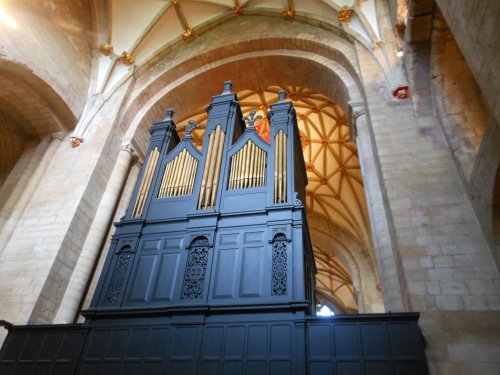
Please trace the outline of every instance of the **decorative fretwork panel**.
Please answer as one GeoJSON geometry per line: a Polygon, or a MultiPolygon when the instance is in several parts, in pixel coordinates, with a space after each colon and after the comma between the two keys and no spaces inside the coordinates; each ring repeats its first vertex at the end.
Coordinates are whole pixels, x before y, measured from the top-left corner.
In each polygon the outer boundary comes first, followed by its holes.
{"type": "Polygon", "coordinates": [[[182,289],[181,299],[201,299],[203,295],[208,263],[208,241],[205,237],[200,237],[193,240],[188,254],[182,289]]]}
{"type": "Polygon", "coordinates": [[[287,238],[282,234],[275,235],[272,245],[272,295],[287,295],[287,238]]]}
{"type": "Polygon", "coordinates": [[[142,216],[147,197],[148,196],[154,174],[159,157],[159,152],[156,146],[150,153],[145,169],[139,189],[133,211],[132,217],[140,217],[142,216]]]}
{"type": "Polygon", "coordinates": [[[198,160],[191,155],[185,148],[184,150],[166,165],[165,168],[158,196],[158,198],[179,196],[192,194],[196,172],[198,164],[198,160]]]}
{"type": "Polygon", "coordinates": [[[105,301],[106,304],[113,304],[118,302],[118,298],[124,285],[125,277],[128,268],[131,260],[130,248],[131,247],[127,246],[123,249],[122,249],[118,257],[108,289],[106,294],[105,301]]]}
{"type": "Polygon", "coordinates": [[[275,152],[274,175],[274,203],[285,203],[287,200],[287,136],[281,129],[275,137],[275,152]]]}
{"type": "Polygon", "coordinates": [[[266,163],[266,152],[260,148],[253,142],[250,140],[235,154],[231,158],[229,185],[229,190],[238,189],[260,187],[265,185],[266,163]]]}
{"type": "Polygon", "coordinates": [[[209,142],[206,160],[201,183],[200,193],[198,201],[198,210],[205,209],[211,209],[215,207],[215,201],[219,182],[219,178],[222,160],[222,155],[225,135],[222,131],[221,125],[217,125],[216,129],[209,135],[209,142]]]}

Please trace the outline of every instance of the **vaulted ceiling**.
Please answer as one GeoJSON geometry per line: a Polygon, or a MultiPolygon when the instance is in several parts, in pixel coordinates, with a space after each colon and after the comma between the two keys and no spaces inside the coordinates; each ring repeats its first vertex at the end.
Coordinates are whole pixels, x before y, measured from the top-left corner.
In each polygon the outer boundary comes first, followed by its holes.
{"type": "Polygon", "coordinates": [[[298,21],[311,22],[326,28],[337,28],[364,44],[369,48],[374,48],[379,45],[381,39],[375,0],[145,0],[141,1],[131,0],[108,0],[106,25],[107,29],[100,38],[99,43],[114,48],[110,54],[116,59],[100,59],[98,76],[97,91],[105,91],[113,87],[128,74],[131,67],[143,65],[161,51],[179,43],[189,43],[191,39],[233,17],[259,15],[285,18],[291,22],[298,21]],[[343,6],[349,11],[347,22],[341,22],[343,6]],[[125,61],[125,65],[118,63],[125,61]]]}

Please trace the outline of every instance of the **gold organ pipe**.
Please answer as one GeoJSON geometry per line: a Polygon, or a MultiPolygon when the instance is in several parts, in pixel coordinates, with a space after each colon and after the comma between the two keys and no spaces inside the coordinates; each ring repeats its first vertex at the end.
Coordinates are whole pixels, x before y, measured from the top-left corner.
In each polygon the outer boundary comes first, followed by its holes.
{"type": "Polygon", "coordinates": [[[281,172],[282,178],[281,202],[284,203],[285,201],[286,181],[286,177],[285,179],[286,173],[286,162],[285,158],[286,152],[286,146],[285,135],[283,132],[281,141],[282,143],[282,153],[281,157],[282,163],[282,168],[281,172]]]}
{"type": "Polygon", "coordinates": [[[278,163],[278,144],[279,132],[275,137],[275,145],[274,172],[274,203],[277,203],[277,183],[278,163]]]}
{"type": "Polygon", "coordinates": [[[188,157],[191,155],[186,155],[186,166],[183,172],[183,179],[181,187],[180,195],[185,195],[187,190],[188,184],[189,184],[190,174],[193,162],[193,158],[191,157],[192,158],[188,157]]]}
{"type": "Polygon", "coordinates": [[[174,190],[172,194],[174,197],[178,195],[179,195],[179,191],[181,186],[182,178],[183,171],[185,166],[185,155],[182,151],[178,156],[179,160],[179,165],[177,169],[174,184],[174,190]]]}
{"type": "Polygon", "coordinates": [[[252,147],[253,148],[252,159],[253,159],[252,166],[252,170],[251,187],[256,187],[257,185],[258,162],[258,155],[259,149],[254,143],[252,147]]]}
{"type": "Polygon", "coordinates": [[[215,138],[213,144],[213,151],[211,155],[208,173],[208,177],[206,187],[204,208],[211,208],[210,203],[211,196],[211,192],[213,187],[213,182],[214,172],[216,164],[216,156],[218,151],[220,132],[220,127],[217,127],[215,133],[215,138]]]}
{"type": "Polygon", "coordinates": [[[253,183],[254,177],[253,172],[254,174],[254,153],[255,151],[254,144],[252,141],[249,145],[250,154],[249,161],[249,176],[248,187],[253,187],[253,183]]]}
{"type": "Polygon", "coordinates": [[[198,159],[197,161],[194,157],[193,160],[193,166],[191,171],[190,182],[187,194],[192,194],[194,185],[194,182],[198,165],[198,159]]]}
{"type": "Polygon", "coordinates": [[[251,156],[252,150],[251,143],[248,143],[247,146],[247,167],[245,183],[245,187],[250,187],[251,175],[251,156]]]}
{"type": "Polygon", "coordinates": [[[175,196],[176,194],[176,190],[177,182],[180,170],[180,165],[182,162],[182,158],[180,153],[175,159],[175,164],[174,173],[173,177],[171,181],[171,187],[170,191],[169,196],[175,196]]]}
{"type": "Polygon", "coordinates": [[[259,186],[263,186],[264,184],[265,165],[265,158],[266,154],[263,150],[259,150],[260,154],[259,173],[259,186]]]}
{"type": "Polygon", "coordinates": [[[240,168],[238,176],[237,185],[237,189],[243,188],[243,183],[245,168],[245,147],[242,147],[239,153],[241,154],[240,161],[240,168]]]}
{"type": "Polygon", "coordinates": [[[163,185],[163,189],[162,196],[167,196],[167,193],[171,178],[174,168],[173,161],[170,161],[167,166],[168,168],[165,174],[165,184],[163,185]]]}
{"type": "Polygon", "coordinates": [[[178,195],[183,195],[183,193],[186,183],[186,181],[188,174],[187,174],[189,166],[190,159],[189,156],[190,156],[186,150],[184,150],[184,166],[181,170],[181,178],[179,186],[179,191],[178,195]]]}
{"type": "Polygon", "coordinates": [[[279,203],[283,203],[283,133],[280,133],[280,146],[279,165],[278,170],[279,186],[278,197],[279,197],[278,201],[279,203]]]}
{"type": "Polygon", "coordinates": [[[261,182],[261,183],[263,187],[266,181],[266,169],[267,153],[263,151],[262,152],[262,165],[261,182]]]}
{"type": "Polygon", "coordinates": [[[215,170],[213,187],[211,197],[210,204],[211,208],[213,208],[215,204],[215,200],[217,192],[219,180],[220,180],[220,172],[222,160],[222,154],[225,135],[222,131],[219,134],[219,142],[217,155],[216,166],[215,170]]]}
{"type": "Polygon", "coordinates": [[[252,141],[250,144],[250,167],[249,174],[250,176],[249,187],[254,187],[255,185],[255,174],[254,176],[255,170],[254,166],[255,160],[255,156],[256,150],[255,145],[252,141]]]}
{"type": "Polygon", "coordinates": [[[251,163],[250,165],[251,151],[251,147],[250,143],[247,143],[246,147],[247,151],[246,160],[246,169],[245,178],[244,183],[245,181],[244,187],[249,187],[250,177],[250,171],[251,163]]]}
{"type": "MultiPolygon", "coordinates": [[[[153,152],[152,165],[150,169],[149,175],[144,196],[144,198],[142,206],[144,207],[144,204],[147,197],[148,196],[154,174],[158,160],[159,156],[159,153],[157,148],[155,148],[153,152]]],[[[141,216],[142,214],[142,208],[141,210],[141,216]]]]}
{"type": "Polygon", "coordinates": [[[187,150],[186,152],[185,148],[181,154],[181,166],[179,169],[179,175],[177,184],[176,189],[176,196],[181,195],[182,190],[185,182],[186,172],[185,174],[188,161],[187,155],[188,157],[187,150]]]}
{"type": "Polygon", "coordinates": [[[191,171],[193,162],[193,158],[188,156],[186,160],[186,168],[184,169],[183,176],[183,181],[182,183],[180,195],[186,195],[190,181],[191,171]]]}
{"type": "Polygon", "coordinates": [[[244,173],[244,147],[242,147],[238,153],[239,154],[238,167],[238,173],[236,181],[236,189],[238,189],[242,188],[242,180],[244,173]]]}
{"type": "Polygon", "coordinates": [[[179,157],[177,156],[176,158],[171,161],[172,165],[172,169],[171,174],[169,177],[167,193],[167,196],[172,196],[173,192],[174,184],[176,173],[178,169],[179,157]]]}
{"type": "Polygon", "coordinates": [[[236,171],[236,162],[237,154],[234,154],[231,158],[231,162],[230,169],[231,167],[230,175],[230,179],[228,187],[231,191],[233,188],[236,171]]]}
{"type": "Polygon", "coordinates": [[[230,172],[228,188],[230,191],[232,188],[232,183],[234,175],[234,162],[236,155],[233,155],[231,158],[230,168],[230,172]]]}
{"type": "Polygon", "coordinates": [[[235,167],[235,173],[233,185],[233,188],[236,189],[238,188],[238,185],[241,167],[240,165],[241,163],[241,150],[236,154],[235,167]]]}
{"type": "Polygon", "coordinates": [[[162,197],[162,192],[164,184],[166,179],[167,173],[169,167],[168,163],[165,167],[160,186],[159,193],[158,192],[158,197],[162,197]]]}
{"type": "Polygon", "coordinates": [[[287,199],[287,137],[284,133],[283,136],[283,203],[285,203],[287,199]]]}
{"type": "Polygon", "coordinates": [[[176,191],[174,195],[174,196],[178,196],[182,195],[183,185],[184,187],[184,182],[186,174],[185,174],[188,162],[189,162],[187,155],[186,150],[183,150],[180,155],[181,157],[181,166],[179,169],[179,173],[178,182],[176,185],[176,191]]]}
{"type": "Polygon", "coordinates": [[[235,174],[234,179],[233,189],[238,189],[238,185],[240,173],[241,155],[241,151],[240,149],[236,155],[236,159],[235,164],[236,162],[235,170],[235,174]]]}
{"type": "Polygon", "coordinates": [[[139,190],[138,195],[135,206],[133,212],[133,217],[140,217],[142,214],[146,198],[149,191],[152,177],[158,158],[159,153],[156,147],[151,151],[148,161],[144,175],[139,190]]]}
{"type": "Polygon", "coordinates": [[[282,194],[282,135],[281,137],[282,132],[280,131],[278,135],[278,203],[281,203],[282,194]]]}
{"type": "Polygon", "coordinates": [[[247,186],[248,181],[249,161],[249,154],[250,154],[249,150],[248,143],[244,146],[244,167],[243,183],[242,188],[246,188],[247,186]]]}
{"type": "Polygon", "coordinates": [[[261,166],[262,150],[258,147],[256,147],[256,169],[255,176],[256,174],[255,181],[255,186],[261,186],[260,181],[261,166]]]}
{"type": "Polygon", "coordinates": [[[148,181],[150,172],[154,157],[154,149],[150,154],[146,168],[140,188],[137,202],[136,206],[136,210],[134,214],[134,217],[141,217],[143,208],[144,204],[143,203],[145,199],[144,199],[146,188],[148,181]]]}
{"type": "Polygon", "coordinates": [[[139,197],[136,214],[138,218],[142,215],[143,203],[145,194],[147,187],[150,172],[154,157],[154,151],[155,150],[151,151],[143,178],[143,180],[141,183],[141,187],[139,193],[139,197]]]}
{"type": "Polygon", "coordinates": [[[242,187],[242,179],[244,164],[244,155],[243,148],[237,153],[239,154],[238,167],[238,172],[236,184],[236,188],[239,189],[242,187]]]}
{"type": "Polygon", "coordinates": [[[184,195],[189,195],[190,193],[192,182],[193,169],[195,165],[195,161],[197,161],[193,158],[190,158],[189,168],[188,168],[187,172],[187,176],[186,185],[184,189],[184,195]]]}
{"type": "Polygon", "coordinates": [[[208,170],[207,166],[208,167],[210,160],[211,156],[214,137],[214,132],[212,132],[209,137],[209,143],[208,148],[207,157],[201,183],[199,199],[198,204],[198,209],[202,209],[202,204],[205,194],[205,189],[207,178],[208,170]]]}
{"type": "Polygon", "coordinates": [[[262,150],[259,148],[257,148],[257,165],[256,184],[258,186],[262,186],[260,181],[261,179],[262,167],[261,169],[262,163],[262,150]]]}
{"type": "Polygon", "coordinates": [[[235,162],[237,154],[236,156],[236,154],[231,157],[230,172],[230,177],[228,187],[229,190],[231,190],[234,182],[235,168],[235,162]]]}
{"type": "Polygon", "coordinates": [[[168,176],[170,172],[171,168],[171,164],[170,162],[166,165],[165,169],[161,184],[159,193],[159,197],[164,197],[165,195],[165,191],[166,185],[168,181],[168,176]]]}

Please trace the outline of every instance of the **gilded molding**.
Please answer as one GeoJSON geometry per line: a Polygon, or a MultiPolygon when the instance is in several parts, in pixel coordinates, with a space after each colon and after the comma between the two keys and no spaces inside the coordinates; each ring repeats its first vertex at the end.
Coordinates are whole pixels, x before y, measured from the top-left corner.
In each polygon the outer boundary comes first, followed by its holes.
{"type": "Polygon", "coordinates": [[[241,15],[243,12],[243,6],[241,4],[237,3],[236,4],[234,8],[234,13],[237,15],[241,15]]]}
{"type": "Polygon", "coordinates": [[[100,44],[99,49],[99,50],[103,55],[108,56],[113,52],[113,47],[111,44],[107,43],[103,44],[100,44]]]}
{"type": "Polygon", "coordinates": [[[288,18],[294,18],[296,16],[296,12],[294,8],[288,7],[282,11],[283,15],[288,18]]]}
{"type": "Polygon", "coordinates": [[[338,20],[343,23],[347,23],[350,22],[352,16],[352,12],[347,6],[343,6],[338,12],[338,20]]]}
{"type": "Polygon", "coordinates": [[[131,65],[135,63],[135,57],[132,56],[129,52],[125,51],[123,51],[120,59],[123,64],[127,65],[131,65]]]}
{"type": "Polygon", "coordinates": [[[80,146],[83,142],[84,141],[83,138],[75,136],[71,136],[70,139],[70,141],[72,148],[76,148],[80,146]]]}
{"type": "Polygon", "coordinates": [[[188,27],[187,27],[182,34],[181,33],[183,39],[186,40],[190,39],[194,34],[194,30],[192,28],[188,27]]]}

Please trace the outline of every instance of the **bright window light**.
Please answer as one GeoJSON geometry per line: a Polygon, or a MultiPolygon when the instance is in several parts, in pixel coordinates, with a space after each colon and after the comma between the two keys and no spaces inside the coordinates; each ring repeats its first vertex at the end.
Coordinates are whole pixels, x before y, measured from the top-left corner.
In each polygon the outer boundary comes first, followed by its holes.
{"type": "Polygon", "coordinates": [[[0,9],[0,22],[3,23],[8,26],[13,28],[17,28],[17,24],[15,20],[6,13],[5,12],[4,10],[0,9]]]}
{"type": "Polygon", "coordinates": [[[334,311],[331,310],[328,306],[324,305],[319,309],[318,308],[316,315],[319,316],[323,316],[327,317],[329,316],[333,316],[335,315],[334,311]]]}

